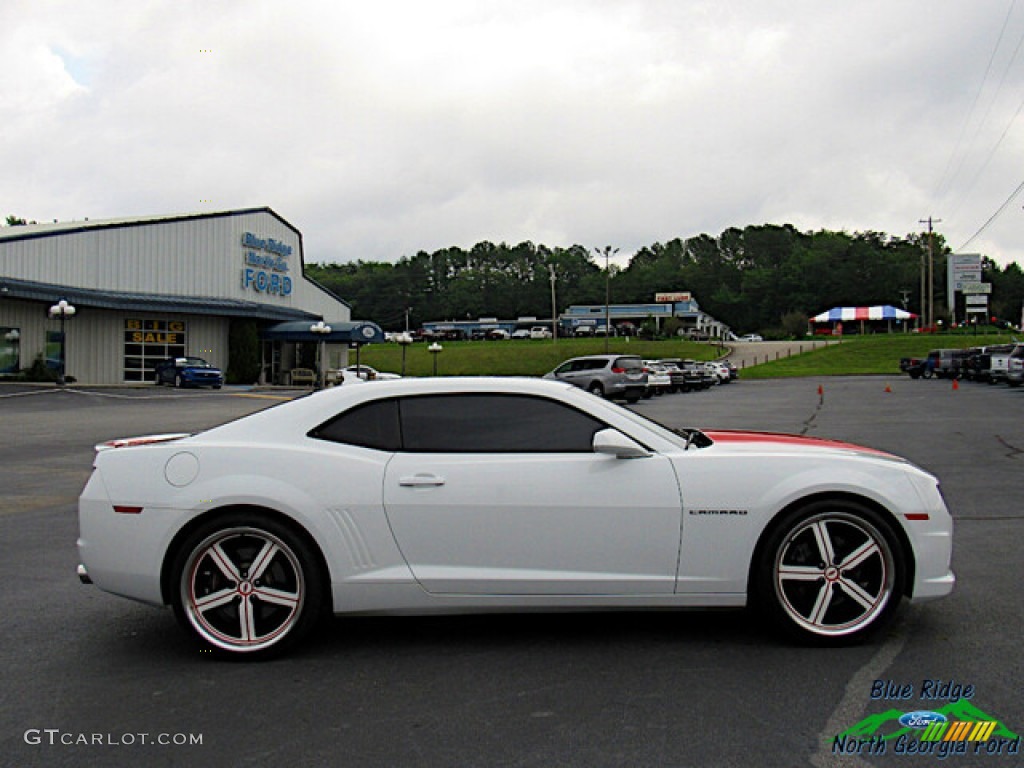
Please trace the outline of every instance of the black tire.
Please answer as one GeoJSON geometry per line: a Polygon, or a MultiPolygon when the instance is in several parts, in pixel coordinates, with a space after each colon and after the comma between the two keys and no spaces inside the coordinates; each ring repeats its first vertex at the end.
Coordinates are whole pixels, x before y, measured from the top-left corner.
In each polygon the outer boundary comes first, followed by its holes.
{"type": "Polygon", "coordinates": [[[639,395],[628,395],[624,398],[628,404],[635,404],[641,399],[639,395]]]}
{"type": "Polygon", "coordinates": [[[218,390],[222,388],[222,385],[218,384],[212,386],[213,389],[218,390]]]}
{"type": "Polygon", "coordinates": [[[886,625],[894,616],[903,593],[907,567],[903,550],[890,524],[875,510],[851,500],[825,500],[811,503],[787,514],[775,524],[759,549],[752,576],[751,592],[757,607],[783,632],[803,642],[818,645],[844,645],[863,641],[886,625]]]}
{"type": "Polygon", "coordinates": [[[923,369],[921,376],[926,379],[928,379],[932,378],[934,371],[926,368],[924,371],[923,369]]]}
{"type": "Polygon", "coordinates": [[[171,597],[175,615],[179,622],[204,648],[225,657],[255,660],[277,655],[309,633],[323,613],[325,579],[311,544],[287,526],[261,513],[234,512],[220,516],[201,526],[186,539],[176,554],[172,568],[171,597]]]}
{"type": "Polygon", "coordinates": [[[590,393],[599,397],[604,397],[604,388],[600,382],[594,381],[589,386],[587,390],[590,393]]]}

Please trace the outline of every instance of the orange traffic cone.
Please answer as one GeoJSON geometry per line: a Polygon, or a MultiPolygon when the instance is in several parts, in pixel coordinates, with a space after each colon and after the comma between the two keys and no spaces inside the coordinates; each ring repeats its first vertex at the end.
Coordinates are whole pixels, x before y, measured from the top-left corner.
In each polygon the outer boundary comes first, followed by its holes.
{"type": "Polygon", "coordinates": [[[822,396],[824,392],[823,387],[822,385],[819,385],[817,389],[817,395],[822,396]]]}
{"type": "Polygon", "coordinates": [[[885,393],[892,393],[892,391],[891,386],[887,383],[884,390],[885,393]]]}
{"type": "Polygon", "coordinates": [[[955,391],[959,389],[959,385],[958,380],[954,379],[952,385],[952,389],[955,391]]]}

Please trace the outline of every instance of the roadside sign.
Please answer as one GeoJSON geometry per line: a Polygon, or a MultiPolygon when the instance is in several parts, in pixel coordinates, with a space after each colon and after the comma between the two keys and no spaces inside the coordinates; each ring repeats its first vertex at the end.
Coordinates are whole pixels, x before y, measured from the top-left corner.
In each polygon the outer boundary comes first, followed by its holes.
{"type": "Polygon", "coordinates": [[[962,282],[958,281],[956,289],[965,294],[991,294],[992,290],[992,284],[978,281],[962,282]]]}

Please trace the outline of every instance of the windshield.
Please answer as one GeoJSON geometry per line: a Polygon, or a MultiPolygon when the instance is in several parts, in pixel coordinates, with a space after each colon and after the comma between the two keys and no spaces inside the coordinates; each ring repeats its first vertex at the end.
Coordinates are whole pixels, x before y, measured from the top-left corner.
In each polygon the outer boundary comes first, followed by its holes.
{"type": "Polygon", "coordinates": [[[621,408],[621,412],[630,420],[641,426],[654,432],[664,439],[678,445],[685,450],[693,447],[702,448],[713,445],[713,441],[698,429],[682,427],[676,428],[665,425],[649,417],[641,415],[627,408],[621,408]]]}

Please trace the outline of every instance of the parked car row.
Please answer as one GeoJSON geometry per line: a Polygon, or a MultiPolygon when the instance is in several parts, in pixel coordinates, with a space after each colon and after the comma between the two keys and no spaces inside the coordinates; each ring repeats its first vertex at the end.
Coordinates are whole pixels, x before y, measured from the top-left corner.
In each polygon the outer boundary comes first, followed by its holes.
{"type": "Polygon", "coordinates": [[[631,403],[656,395],[693,391],[727,383],[738,377],[738,370],[730,363],[718,362],[703,363],[675,358],[660,360],[643,360],[637,355],[599,354],[568,359],[543,377],[565,381],[597,395],[611,399],[623,399],[631,403]]]}
{"type": "Polygon", "coordinates": [[[1024,380],[1024,343],[1016,343],[963,349],[935,349],[924,358],[901,358],[899,369],[914,378],[931,378],[964,379],[995,384],[1005,382],[1012,387],[1019,386],[1024,380]]]}

